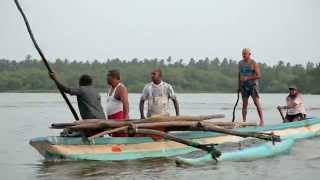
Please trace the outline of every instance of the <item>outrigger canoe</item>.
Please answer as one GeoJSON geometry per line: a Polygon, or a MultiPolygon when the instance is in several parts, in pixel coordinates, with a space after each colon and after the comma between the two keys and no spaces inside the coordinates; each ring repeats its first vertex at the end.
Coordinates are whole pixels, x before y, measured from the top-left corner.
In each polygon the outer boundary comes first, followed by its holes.
{"type": "MultiPolygon", "coordinates": [[[[155,140],[149,137],[100,137],[90,141],[79,137],[68,137],[50,136],[48,137],[39,137],[30,140],[30,144],[47,160],[54,159],[85,160],[99,160],[103,161],[120,160],[129,160],[147,158],[152,158],[176,156],[186,154],[197,150],[198,149],[168,140],[155,140]]],[[[315,137],[320,134],[320,118],[309,118],[305,120],[288,123],[284,123],[273,125],[267,125],[263,127],[256,127],[238,128],[233,130],[247,132],[264,132],[268,133],[272,132],[276,135],[280,136],[283,142],[275,145],[274,149],[280,146],[282,147],[292,145],[290,139],[292,140],[315,137]]],[[[219,133],[198,131],[186,132],[172,133],[174,136],[194,141],[203,144],[221,144],[229,142],[240,142],[244,140],[244,138],[219,133]]],[[[265,154],[261,151],[269,151],[271,148],[261,148],[258,150],[250,151],[244,156],[251,156],[253,157],[259,153],[265,154]]],[[[224,154],[219,158],[228,157],[233,157],[235,159],[240,156],[224,154]]]]}

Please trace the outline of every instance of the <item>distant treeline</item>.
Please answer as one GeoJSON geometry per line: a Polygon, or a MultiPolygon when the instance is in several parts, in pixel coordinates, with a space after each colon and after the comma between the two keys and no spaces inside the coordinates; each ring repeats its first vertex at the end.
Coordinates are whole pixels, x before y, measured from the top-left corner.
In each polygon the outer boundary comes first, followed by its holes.
{"type": "MultiPolygon", "coordinates": [[[[105,91],[106,87],[106,72],[111,69],[120,69],[122,80],[127,86],[130,92],[141,92],[144,85],[150,81],[150,71],[155,68],[161,68],[163,72],[163,79],[172,84],[177,92],[235,92],[237,88],[237,74],[238,70],[237,61],[231,60],[225,58],[221,60],[217,58],[211,59],[208,58],[195,60],[191,58],[187,64],[182,60],[174,61],[169,57],[166,59],[142,59],[144,60],[134,59],[128,61],[117,59],[110,59],[105,62],[100,62],[96,60],[92,62],[71,61],[66,59],[58,59],[51,65],[57,73],[59,78],[69,86],[77,86],[79,76],[84,73],[94,76],[95,85],[100,91],[105,91]]],[[[288,85],[295,84],[303,93],[309,93],[320,94],[320,63],[315,64],[310,62],[305,65],[286,63],[280,60],[277,65],[270,66],[264,63],[260,63],[260,67],[262,76],[260,82],[260,88],[262,92],[274,93],[277,92],[287,92],[288,85]]],[[[34,59],[28,55],[24,60],[20,61],[0,59],[0,91],[50,91],[56,89],[53,83],[48,77],[47,71],[43,65],[42,61],[34,59]]]]}

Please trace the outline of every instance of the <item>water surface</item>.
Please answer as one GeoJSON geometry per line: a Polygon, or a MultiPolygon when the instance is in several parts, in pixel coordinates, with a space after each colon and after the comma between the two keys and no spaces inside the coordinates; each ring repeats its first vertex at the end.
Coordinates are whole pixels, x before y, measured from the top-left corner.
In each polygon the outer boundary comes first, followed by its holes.
{"type": "MultiPolygon", "coordinates": [[[[31,138],[50,135],[57,135],[60,131],[48,129],[49,125],[54,122],[70,122],[73,118],[59,94],[49,93],[0,93],[0,117],[1,121],[0,134],[2,138],[0,149],[0,169],[1,179],[188,179],[192,180],[197,179],[257,179],[261,180],[268,179],[318,179],[320,175],[320,138],[299,141],[292,150],[290,154],[276,157],[248,162],[222,162],[217,165],[209,164],[205,166],[197,167],[177,167],[172,159],[168,158],[115,162],[80,161],[76,162],[45,162],[43,159],[28,143],[31,138]]],[[[204,115],[218,113],[222,113],[226,115],[226,120],[230,120],[232,115],[232,109],[237,95],[229,94],[178,94],[182,115],[204,115]]],[[[271,124],[280,123],[281,119],[275,107],[279,104],[284,104],[285,94],[262,94],[263,108],[266,124],[271,124]]],[[[316,116],[320,117],[320,95],[305,95],[304,97],[308,113],[312,116],[316,116]]],[[[138,104],[139,98],[139,94],[130,94],[130,118],[139,118],[138,104]]],[[[255,122],[257,119],[257,115],[251,100],[248,115],[248,121],[255,122]]],[[[240,112],[241,100],[237,112],[237,119],[240,119],[240,112]]],[[[103,99],[104,107],[106,101],[105,94],[101,94],[103,99]]],[[[76,102],[75,98],[70,98],[76,108],[76,102]]]]}

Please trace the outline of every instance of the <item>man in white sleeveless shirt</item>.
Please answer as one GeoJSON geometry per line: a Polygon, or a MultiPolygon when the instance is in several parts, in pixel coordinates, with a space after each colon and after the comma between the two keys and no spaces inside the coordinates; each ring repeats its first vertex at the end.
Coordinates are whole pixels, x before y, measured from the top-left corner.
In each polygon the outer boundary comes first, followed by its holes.
{"type": "Polygon", "coordinates": [[[175,110],[177,117],[179,114],[179,107],[178,102],[173,89],[171,85],[167,83],[162,81],[162,73],[160,69],[155,69],[157,70],[152,71],[151,76],[152,82],[149,83],[144,87],[139,107],[140,107],[140,111],[141,119],[145,119],[144,110],[144,102],[148,100],[148,110],[147,117],[149,117],[157,115],[162,115],[166,116],[169,115],[169,99],[171,99],[172,100],[174,104],[175,110]]]}
{"type": "Polygon", "coordinates": [[[128,119],[129,109],[128,95],[128,91],[126,87],[121,83],[120,78],[120,72],[117,70],[109,70],[107,76],[107,81],[110,87],[107,93],[107,111],[108,119],[119,120],[123,120],[128,119]]]}

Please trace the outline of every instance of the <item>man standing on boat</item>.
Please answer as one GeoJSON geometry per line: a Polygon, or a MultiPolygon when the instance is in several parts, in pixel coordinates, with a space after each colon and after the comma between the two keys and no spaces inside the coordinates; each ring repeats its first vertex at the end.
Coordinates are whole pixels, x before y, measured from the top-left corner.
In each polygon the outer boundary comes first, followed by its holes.
{"type": "Polygon", "coordinates": [[[289,94],[286,98],[286,106],[278,106],[278,109],[286,109],[287,111],[284,122],[290,122],[304,120],[306,117],[306,111],[304,105],[304,101],[302,95],[298,90],[297,87],[292,85],[292,86],[289,87],[289,94]]]}
{"type": "Polygon", "coordinates": [[[49,73],[50,77],[54,80],[58,87],[60,89],[64,92],[73,95],[77,96],[78,107],[81,115],[82,119],[106,119],[103,109],[101,105],[101,98],[99,94],[93,86],[93,81],[90,75],[84,74],[80,77],[79,82],[79,87],[73,88],[68,87],[63,84],[63,83],[59,81],[55,74],[56,73],[49,73]]]}
{"type": "Polygon", "coordinates": [[[260,79],[260,70],[258,64],[252,59],[251,58],[251,53],[250,49],[246,48],[245,47],[242,51],[242,55],[243,59],[239,63],[239,76],[238,74],[239,81],[238,86],[239,84],[239,90],[241,93],[243,102],[242,113],[243,120],[245,123],[247,115],[248,100],[250,96],[251,96],[256,107],[260,120],[259,125],[262,126],[264,125],[263,115],[260,101],[259,92],[259,84],[258,80],[260,79]]]}
{"type": "Polygon", "coordinates": [[[151,74],[151,78],[152,82],[149,83],[144,87],[142,95],[139,106],[140,108],[140,113],[141,119],[145,119],[144,110],[144,102],[148,100],[148,108],[147,117],[156,116],[156,115],[165,116],[169,116],[169,100],[170,98],[173,102],[175,110],[177,117],[179,114],[179,105],[173,89],[171,85],[163,81],[162,80],[162,73],[160,69],[155,69],[157,70],[153,70],[151,74]]]}
{"type": "Polygon", "coordinates": [[[109,70],[107,76],[107,82],[110,87],[107,93],[107,111],[108,119],[119,120],[123,120],[128,119],[129,110],[128,91],[126,87],[121,83],[120,76],[120,72],[117,70],[109,70]]]}

